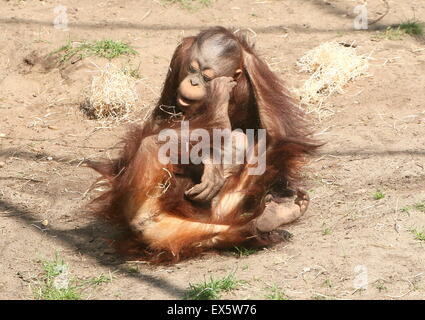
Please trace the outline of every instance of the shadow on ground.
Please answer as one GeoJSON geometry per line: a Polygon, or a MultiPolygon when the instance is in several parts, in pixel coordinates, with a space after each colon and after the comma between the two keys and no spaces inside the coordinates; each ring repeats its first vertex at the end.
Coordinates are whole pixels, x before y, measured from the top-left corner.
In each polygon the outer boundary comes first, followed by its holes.
{"type": "MultiPolygon", "coordinates": [[[[149,275],[144,274],[140,272],[136,273],[130,271],[122,266],[122,262],[114,255],[105,255],[104,252],[111,248],[102,240],[105,228],[111,228],[104,224],[94,221],[86,226],[72,230],[58,230],[51,226],[47,228],[36,228],[37,232],[41,233],[48,236],[55,241],[77,252],[94,258],[100,265],[108,267],[112,266],[122,273],[129,277],[145,282],[149,284],[177,299],[183,298],[184,293],[184,289],[178,287],[164,279],[159,279],[149,275]]],[[[28,225],[36,225],[38,219],[28,210],[2,200],[0,200],[0,211],[9,212],[1,217],[5,218],[9,217],[28,225]]],[[[111,230],[111,234],[117,231],[111,230]]]]}

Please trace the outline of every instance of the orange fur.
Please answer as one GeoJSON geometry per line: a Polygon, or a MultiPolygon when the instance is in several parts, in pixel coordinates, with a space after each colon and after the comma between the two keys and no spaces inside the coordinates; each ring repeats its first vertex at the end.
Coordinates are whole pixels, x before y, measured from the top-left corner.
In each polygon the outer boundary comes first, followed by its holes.
{"type": "MultiPolygon", "coordinates": [[[[118,243],[119,251],[134,255],[140,255],[153,262],[178,260],[212,248],[230,247],[242,244],[263,245],[270,241],[256,230],[254,220],[263,212],[265,195],[274,185],[293,186],[300,180],[299,172],[305,161],[305,156],[312,153],[319,145],[310,138],[306,128],[303,112],[294,105],[281,81],[255,53],[253,49],[243,37],[235,35],[227,29],[219,27],[206,30],[196,37],[185,38],[174,53],[160,99],[151,116],[144,125],[133,127],[126,136],[121,156],[112,162],[101,164],[89,164],[109,183],[109,189],[92,202],[95,214],[129,228],[132,232],[127,240],[118,243]],[[267,130],[267,171],[261,176],[251,176],[247,175],[248,164],[227,179],[219,194],[212,204],[201,204],[190,201],[184,197],[185,190],[198,183],[203,167],[192,165],[162,165],[157,158],[160,144],[155,140],[161,129],[179,127],[179,122],[176,116],[164,111],[163,106],[176,106],[176,91],[183,74],[187,69],[189,53],[197,40],[215,34],[222,34],[239,46],[241,55],[233,58],[239,61],[243,72],[238,80],[229,104],[229,116],[233,128],[256,129],[263,128],[267,130]]],[[[190,129],[202,128],[211,130],[219,125],[213,109],[214,103],[204,104],[203,110],[189,118],[190,129]]]]}

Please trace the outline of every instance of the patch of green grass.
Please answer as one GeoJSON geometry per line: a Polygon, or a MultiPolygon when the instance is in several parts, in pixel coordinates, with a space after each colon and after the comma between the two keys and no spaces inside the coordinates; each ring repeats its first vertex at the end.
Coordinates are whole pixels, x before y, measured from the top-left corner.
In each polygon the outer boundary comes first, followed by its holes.
{"type": "Polygon", "coordinates": [[[388,290],[387,289],[384,284],[385,282],[382,280],[377,280],[374,284],[377,290],[378,288],[379,292],[384,291],[388,290]]]}
{"type": "Polygon", "coordinates": [[[335,297],[323,295],[323,294],[318,293],[314,295],[310,298],[313,300],[335,300],[335,297]]]}
{"type": "Polygon", "coordinates": [[[59,54],[59,62],[63,63],[70,60],[71,58],[76,57],[80,59],[91,56],[97,56],[105,58],[110,59],[116,58],[122,55],[138,55],[137,51],[131,47],[127,44],[120,41],[116,41],[108,39],[97,41],[82,41],[84,42],[68,41],[65,45],[61,47],[57,50],[52,52],[51,54],[59,54]]]}
{"type": "Polygon", "coordinates": [[[41,39],[36,39],[32,41],[35,43],[44,43],[51,44],[51,42],[47,40],[41,39]]]}
{"type": "Polygon", "coordinates": [[[374,37],[378,39],[395,40],[401,40],[405,35],[416,36],[420,36],[424,34],[425,24],[421,22],[413,20],[409,20],[398,25],[387,27],[385,31],[378,32],[374,37]]]}
{"type": "Polygon", "coordinates": [[[105,283],[109,283],[112,282],[113,278],[113,276],[112,275],[108,276],[102,274],[96,277],[93,277],[85,281],[86,284],[97,286],[101,285],[105,283]]]}
{"type": "Polygon", "coordinates": [[[35,298],[39,300],[81,300],[82,296],[77,287],[71,283],[72,281],[68,280],[68,266],[57,254],[53,261],[41,261],[43,272],[40,285],[35,288],[34,293],[35,298]],[[67,282],[62,285],[57,281],[62,275],[65,279],[61,282],[67,282]]]}
{"type": "Polygon", "coordinates": [[[186,300],[215,300],[219,298],[222,292],[228,292],[234,289],[244,281],[235,280],[234,274],[230,274],[222,278],[214,279],[211,276],[209,281],[205,280],[201,283],[197,284],[189,284],[189,287],[186,292],[184,298],[186,300]]]}
{"type": "Polygon", "coordinates": [[[71,287],[66,289],[60,289],[60,290],[49,287],[46,287],[36,292],[36,299],[41,300],[81,300],[82,298],[81,293],[76,290],[76,289],[71,287]]]}
{"type": "Polygon", "coordinates": [[[415,229],[413,229],[409,231],[414,235],[414,236],[416,240],[425,241],[425,231],[419,231],[415,229]]]}
{"type": "Polygon", "coordinates": [[[323,283],[322,286],[330,288],[332,288],[332,283],[330,279],[326,279],[323,283]]]}
{"type": "Polygon", "coordinates": [[[418,203],[413,205],[413,209],[417,211],[424,212],[425,214],[425,202],[420,202],[422,203],[418,203]]]}
{"type": "Polygon", "coordinates": [[[378,190],[374,193],[373,197],[375,200],[379,200],[384,198],[385,196],[385,194],[379,190],[378,190]]]}
{"type": "Polygon", "coordinates": [[[242,257],[247,256],[254,254],[260,250],[255,248],[251,248],[241,247],[235,246],[234,248],[233,246],[232,252],[235,253],[238,257],[242,257]]]}
{"type": "Polygon", "coordinates": [[[173,4],[177,4],[181,7],[183,8],[192,10],[195,9],[200,6],[209,6],[212,2],[212,0],[162,0],[163,3],[173,4]]]}
{"type": "Polygon", "coordinates": [[[60,255],[56,255],[54,260],[52,261],[41,261],[42,267],[45,277],[49,278],[49,279],[57,276],[61,274],[63,270],[63,269],[68,267],[65,263],[59,256],[60,255]]]}
{"type": "Polygon", "coordinates": [[[107,276],[102,274],[101,275],[84,280],[72,277],[69,271],[69,266],[60,257],[58,253],[53,260],[41,260],[37,261],[41,264],[42,272],[38,280],[34,285],[33,290],[34,298],[40,300],[79,300],[83,299],[82,291],[86,289],[90,286],[99,286],[105,283],[111,282],[113,278],[113,273],[111,273],[107,276]]]}
{"type": "Polygon", "coordinates": [[[269,300],[289,300],[288,296],[285,294],[281,288],[275,285],[272,286],[268,288],[269,294],[268,294],[264,297],[269,300]]]}
{"type": "Polygon", "coordinates": [[[140,70],[140,62],[136,67],[131,64],[126,65],[122,67],[122,70],[124,73],[125,74],[132,77],[136,79],[141,79],[140,70]]]}
{"type": "Polygon", "coordinates": [[[322,231],[322,235],[325,236],[330,235],[332,234],[332,230],[330,228],[326,228],[322,231]]]}
{"type": "Polygon", "coordinates": [[[406,206],[400,209],[401,212],[406,212],[406,213],[410,211],[412,208],[412,206],[406,206]]]}
{"type": "Polygon", "coordinates": [[[412,210],[415,211],[417,211],[425,213],[425,202],[421,202],[413,205],[407,206],[404,207],[400,209],[403,212],[408,212],[412,210]]]}
{"type": "Polygon", "coordinates": [[[395,28],[391,27],[386,27],[388,28],[384,31],[381,31],[377,33],[374,37],[376,39],[395,40],[401,40],[405,34],[406,33],[399,28],[400,27],[395,28]]]}
{"type": "Polygon", "coordinates": [[[398,27],[407,34],[409,35],[416,36],[423,35],[424,31],[424,23],[418,21],[412,20],[410,20],[400,24],[398,27]]]}

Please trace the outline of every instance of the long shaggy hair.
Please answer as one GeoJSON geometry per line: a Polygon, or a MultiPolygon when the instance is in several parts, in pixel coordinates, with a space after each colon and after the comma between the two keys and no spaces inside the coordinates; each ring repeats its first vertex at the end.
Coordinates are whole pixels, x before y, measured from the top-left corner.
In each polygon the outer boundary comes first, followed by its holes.
{"type": "MultiPolygon", "coordinates": [[[[163,171],[155,183],[163,186],[165,191],[157,199],[159,206],[154,214],[153,220],[166,215],[176,221],[199,222],[199,232],[194,229],[186,228],[184,223],[158,223],[158,234],[169,228],[174,236],[153,240],[145,240],[130,233],[126,240],[119,242],[117,247],[123,252],[138,255],[155,262],[181,259],[196,254],[208,248],[232,246],[240,244],[261,245],[268,244],[267,240],[251,228],[249,222],[261,213],[264,206],[264,196],[275,186],[294,188],[301,182],[300,170],[305,163],[306,156],[312,154],[320,145],[311,138],[306,124],[305,113],[297,107],[282,82],[256,53],[252,44],[242,35],[221,27],[215,27],[203,31],[195,37],[186,37],[177,47],[172,58],[160,98],[148,120],[144,124],[132,126],[122,141],[121,155],[116,159],[100,163],[90,163],[89,166],[101,174],[101,180],[107,181],[108,190],[98,196],[90,205],[96,215],[122,226],[129,226],[128,214],[130,201],[132,206],[141,207],[148,199],[145,194],[148,186],[143,184],[143,174],[148,175],[155,171],[163,171]],[[192,166],[181,167],[177,174],[175,166],[156,167],[147,163],[140,163],[140,155],[147,151],[143,142],[146,138],[157,135],[162,129],[179,127],[178,115],[184,114],[176,104],[178,87],[189,61],[191,49],[209,37],[216,37],[223,47],[224,55],[232,54],[239,62],[243,71],[232,94],[230,104],[238,109],[229,111],[233,128],[267,129],[267,169],[265,174],[257,179],[255,183],[247,181],[246,199],[224,224],[231,227],[217,239],[218,235],[205,233],[206,228],[210,226],[211,207],[196,204],[184,198],[184,191],[199,182],[203,170],[192,166]],[[241,218],[240,214],[245,208],[255,212],[249,219],[241,218]],[[169,183],[166,191],[163,183],[169,183]],[[146,168],[146,172],[140,172],[142,168],[146,168]]],[[[191,129],[202,128],[211,131],[215,126],[210,105],[206,103],[199,113],[192,116],[189,120],[191,129]]],[[[223,189],[231,189],[243,177],[236,175],[229,179],[223,189]]]]}

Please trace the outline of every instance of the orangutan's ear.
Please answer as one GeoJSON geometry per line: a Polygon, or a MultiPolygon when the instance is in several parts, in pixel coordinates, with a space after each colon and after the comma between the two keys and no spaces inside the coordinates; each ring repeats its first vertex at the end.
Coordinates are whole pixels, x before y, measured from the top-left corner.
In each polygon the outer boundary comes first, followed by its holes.
{"type": "Polygon", "coordinates": [[[235,72],[234,76],[232,77],[236,80],[238,80],[242,74],[242,69],[237,69],[235,72]]]}

